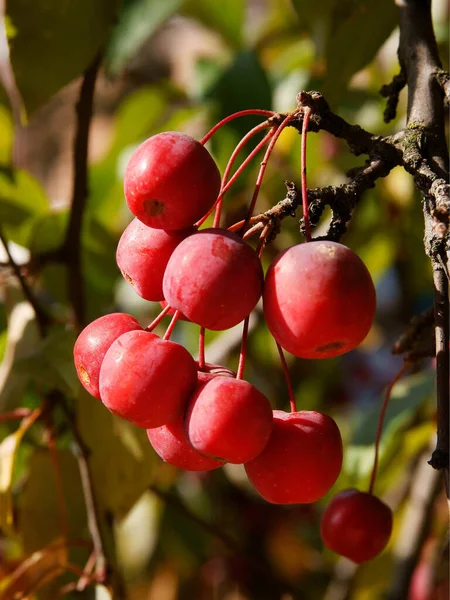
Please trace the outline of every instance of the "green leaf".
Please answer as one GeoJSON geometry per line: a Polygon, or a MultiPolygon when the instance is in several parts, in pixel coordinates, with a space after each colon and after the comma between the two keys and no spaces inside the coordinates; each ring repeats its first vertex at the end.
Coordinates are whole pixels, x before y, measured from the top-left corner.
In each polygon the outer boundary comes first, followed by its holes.
{"type": "Polygon", "coordinates": [[[187,0],[184,4],[183,12],[189,16],[194,18],[221,35],[225,41],[233,47],[237,49],[241,47],[243,42],[243,28],[245,20],[245,2],[242,0],[222,0],[219,2],[208,0],[187,0]]]}
{"type": "Polygon", "coordinates": [[[55,388],[72,397],[77,395],[79,388],[79,383],[73,362],[73,348],[76,337],[73,331],[56,326],[39,344],[32,353],[17,360],[15,364],[16,373],[26,375],[50,388],[55,388]]]}
{"type": "MultiPolygon", "coordinates": [[[[213,101],[216,105],[215,118],[218,121],[235,112],[246,109],[257,108],[271,109],[272,97],[271,88],[265,71],[256,52],[249,50],[240,52],[236,55],[232,63],[205,94],[206,98],[213,101]]],[[[262,120],[254,117],[245,117],[232,121],[227,130],[234,130],[241,138],[253,126],[262,120]]]]}
{"type": "Polygon", "coordinates": [[[17,84],[23,98],[26,110],[30,113],[85,70],[105,43],[116,16],[118,0],[41,0],[37,2],[31,0],[8,0],[6,12],[12,31],[9,38],[10,57],[17,84]]]}
{"type": "Polygon", "coordinates": [[[89,459],[96,495],[102,508],[119,518],[124,517],[138,499],[151,483],[154,473],[154,466],[158,458],[149,443],[145,430],[136,427],[112,415],[103,405],[100,401],[91,397],[82,388],[77,401],[77,415],[80,433],[90,450],[89,459]]]}
{"type": "Polygon", "coordinates": [[[26,171],[18,170],[10,174],[0,171],[0,220],[9,240],[28,247],[31,230],[36,219],[49,211],[49,205],[47,197],[42,187],[36,179],[26,171]]]}
{"type": "Polygon", "coordinates": [[[118,74],[128,61],[136,54],[143,42],[155,32],[158,27],[178,9],[181,4],[182,0],[123,0],[117,26],[114,29],[107,49],[106,56],[109,71],[113,74],[118,74]]]}
{"type": "Polygon", "coordinates": [[[332,106],[337,103],[345,90],[352,75],[362,69],[373,59],[383,43],[389,36],[397,24],[398,20],[398,12],[394,2],[390,0],[360,0],[356,2],[351,0],[340,2],[334,12],[326,44],[325,56],[326,62],[326,76],[322,92],[332,106]]]}

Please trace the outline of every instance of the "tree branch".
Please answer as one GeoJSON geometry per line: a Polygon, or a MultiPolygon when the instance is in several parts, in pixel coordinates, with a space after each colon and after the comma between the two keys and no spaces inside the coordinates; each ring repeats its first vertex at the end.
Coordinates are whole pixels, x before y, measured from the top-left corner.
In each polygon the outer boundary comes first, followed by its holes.
{"type": "Polygon", "coordinates": [[[448,152],[445,137],[443,90],[436,76],[441,68],[431,17],[431,0],[398,0],[400,23],[399,61],[408,81],[407,134],[403,141],[403,162],[406,170],[413,174],[417,187],[422,191],[425,226],[425,249],[432,261],[434,288],[434,308],[435,318],[438,431],[437,446],[430,462],[434,467],[445,470],[447,492],[449,496],[449,438],[448,434],[449,400],[449,312],[447,253],[449,246],[448,216],[450,211],[448,176],[448,152]]]}
{"type": "Polygon", "coordinates": [[[76,327],[80,329],[85,325],[84,286],[84,281],[82,273],[81,254],[81,236],[83,216],[88,195],[88,152],[89,132],[93,111],[93,102],[96,80],[101,61],[100,53],[91,65],[85,72],[80,91],[79,99],[76,107],[77,123],[73,152],[74,168],[74,179],[70,217],[63,246],[63,253],[68,269],[68,296],[73,308],[76,327]]]}

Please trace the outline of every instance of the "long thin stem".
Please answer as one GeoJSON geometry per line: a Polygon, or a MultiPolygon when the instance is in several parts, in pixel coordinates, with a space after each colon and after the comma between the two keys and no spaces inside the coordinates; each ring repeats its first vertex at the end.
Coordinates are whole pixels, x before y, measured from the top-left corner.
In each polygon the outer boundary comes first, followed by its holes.
{"type": "Polygon", "coordinates": [[[288,368],[282,348],[277,341],[276,344],[279,354],[281,363],[283,368],[284,376],[286,381],[288,392],[290,404],[291,412],[296,412],[297,410],[296,401],[295,396],[290,377],[288,368]]]}
{"type": "Polygon", "coordinates": [[[270,126],[267,120],[252,129],[243,137],[234,150],[226,166],[222,180],[220,192],[214,204],[210,209],[194,226],[198,228],[203,224],[215,208],[217,207],[216,213],[214,221],[216,222],[220,221],[220,208],[217,208],[222,204],[223,197],[252,159],[267,142],[274,130],[274,128],[263,138],[246,158],[229,180],[230,172],[239,153],[250,139],[255,135],[270,126]]]}
{"type": "Polygon", "coordinates": [[[199,351],[198,368],[200,371],[204,370],[205,366],[205,328],[201,326],[199,336],[199,351]]]}
{"type": "Polygon", "coordinates": [[[7,422],[5,421],[17,419],[21,419],[31,416],[32,410],[28,408],[15,408],[17,409],[0,414],[0,423],[7,422]]]}
{"type": "Polygon", "coordinates": [[[224,173],[222,187],[215,204],[216,210],[213,227],[218,227],[220,222],[223,198],[225,194],[231,186],[237,179],[253,158],[267,142],[272,136],[275,130],[272,128],[257,145],[251,153],[247,156],[231,178],[229,179],[232,168],[239,153],[249,140],[262,130],[266,129],[270,125],[267,121],[262,123],[251,130],[243,137],[234,150],[229,160],[224,173]]]}
{"type": "Polygon", "coordinates": [[[219,129],[233,120],[241,117],[250,115],[259,116],[272,117],[276,115],[273,111],[260,109],[246,109],[229,115],[215,125],[202,139],[200,143],[204,145],[219,129]]]}
{"type": "Polygon", "coordinates": [[[252,198],[247,215],[246,223],[244,225],[244,229],[252,216],[257,200],[267,165],[275,145],[281,133],[288,124],[296,115],[299,111],[297,109],[285,117],[272,136],[262,161],[255,185],[252,198]]]}
{"type": "Polygon", "coordinates": [[[163,337],[164,340],[169,340],[175,326],[179,318],[180,318],[181,312],[180,310],[176,310],[166,331],[163,337]]]}
{"type": "Polygon", "coordinates": [[[378,424],[375,443],[375,452],[374,461],[368,493],[372,494],[376,478],[379,458],[379,449],[383,425],[386,412],[393,388],[403,375],[411,366],[409,363],[405,362],[392,381],[387,388],[381,409],[378,424]]]}
{"type": "Polygon", "coordinates": [[[151,332],[155,329],[158,324],[162,321],[164,317],[168,314],[171,309],[170,305],[166,305],[157,317],[147,326],[146,331],[151,332]]]}
{"type": "Polygon", "coordinates": [[[306,158],[307,136],[309,122],[312,112],[309,107],[304,107],[303,114],[302,134],[301,151],[301,186],[302,200],[303,214],[305,229],[305,236],[307,242],[311,241],[311,237],[307,193],[307,177],[306,158]]]}
{"type": "Polygon", "coordinates": [[[240,353],[238,367],[236,377],[236,379],[242,379],[243,377],[245,365],[246,357],[247,346],[249,325],[249,316],[244,321],[240,353]]]}

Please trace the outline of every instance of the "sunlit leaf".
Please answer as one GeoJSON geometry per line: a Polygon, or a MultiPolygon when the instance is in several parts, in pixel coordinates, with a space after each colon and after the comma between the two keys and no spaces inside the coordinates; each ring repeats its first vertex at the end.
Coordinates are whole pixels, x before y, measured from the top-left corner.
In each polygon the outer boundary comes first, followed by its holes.
{"type": "Polygon", "coordinates": [[[18,373],[15,368],[16,362],[32,351],[37,346],[39,339],[38,329],[36,324],[34,311],[30,304],[24,300],[22,291],[16,282],[10,282],[5,287],[5,293],[8,317],[8,327],[3,358],[0,367],[0,412],[13,409],[19,405],[24,391],[30,378],[30,373],[18,373]]]}
{"type": "Polygon", "coordinates": [[[77,412],[81,434],[90,451],[89,459],[95,490],[101,507],[119,518],[125,515],[149,485],[153,478],[155,461],[159,460],[150,445],[145,430],[136,427],[112,415],[103,405],[100,401],[89,396],[83,389],[79,395],[77,406],[77,412]]]}
{"type": "Polygon", "coordinates": [[[4,438],[0,445],[0,529],[9,529],[13,522],[12,499],[12,494],[11,490],[16,453],[22,440],[23,436],[39,415],[40,411],[36,410],[28,417],[24,419],[18,429],[13,433],[4,438]]]}

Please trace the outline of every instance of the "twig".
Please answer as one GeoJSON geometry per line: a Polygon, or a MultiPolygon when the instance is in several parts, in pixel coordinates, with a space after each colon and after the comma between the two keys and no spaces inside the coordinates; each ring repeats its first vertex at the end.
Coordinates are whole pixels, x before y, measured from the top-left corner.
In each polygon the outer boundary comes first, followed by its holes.
{"type": "Polygon", "coordinates": [[[395,75],[390,84],[382,86],[380,93],[383,97],[387,98],[387,105],[384,114],[384,120],[387,124],[396,117],[396,111],[399,99],[399,95],[401,91],[406,85],[406,75],[404,69],[401,69],[399,74],[395,75]]]}
{"type": "Polygon", "coordinates": [[[23,294],[33,309],[36,317],[37,324],[41,337],[44,337],[51,322],[50,318],[41,306],[22,274],[20,268],[15,261],[10,251],[7,240],[1,229],[0,230],[0,239],[8,257],[9,263],[21,287],[23,294]]]}
{"type": "Polygon", "coordinates": [[[446,71],[442,69],[437,69],[435,74],[436,78],[444,93],[446,99],[449,104],[450,102],[450,74],[446,71]]]}
{"type": "Polygon", "coordinates": [[[434,332],[433,328],[434,324],[434,309],[433,306],[415,316],[411,319],[407,329],[395,342],[392,351],[393,355],[398,355],[405,354],[404,359],[412,363],[415,358],[419,358],[427,356],[431,357],[435,356],[434,332]]]}
{"type": "Polygon", "coordinates": [[[81,86],[79,98],[76,108],[77,124],[73,150],[74,172],[74,180],[70,216],[63,247],[63,252],[68,268],[68,292],[69,300],[73,306],[75,322],[78,329],[82,328],[85,323],[84,288],[81,260],[81,237],[83,216],[88,195],[88,152],[89,132],[93,111],[93,102],[96,80],[101,61],[101,55],[98,55],[92,64],[85,72],[81,86]]]}
{"type": "Polygon", "coordinates": [[[436,497],[441,487],[441,474],[428,468],[425,457],[429,454],[429,447],[419,458],[418,464],[412,482],[408,505],[403,518],[402,525],[394,550],[394,558],[393,579],[387,600],[402,600],[408,597],[408,592],[412,576],[420,554],[421,549],[429,531],[431,515],[436,497]]]}
{"type": "Polygon", "coordinates": [[[54,390],[49,398],[61,407],[72,435],[74,447],[74,453],[78,462],[88,521],[88,525],[96,558],[96,579],[100,582],[106,582],[108,575],[108,564],[105,551],[105,545],[101,529],[99,511],[97,502],[94,491],[91,472],[88,459],[90,451],[89,447],[85,443],[78,428],[76,416],[69,408],[63,395],[54,390]]]}
{"type": "Polygon", "coordinates": [[[195,523],[210,535],[216,538],[229,550],[233,553],[238,554],[242,553],[243,549],[237,541],[215,524],[207,521],[193,512],[173,493],[164,491],[152,483],[149,488],[152,493],[154,494],[168,506],[172,507],[185,516],[191,521],[195,523]]]}
{"type": "Polygon", "coordinates": [[[0,424],[9,420],[22,419],[28,417],[32,414],[32,410],[28,408],[16,408],[16,409],[4,413],[0,413],[0,424]]]}

